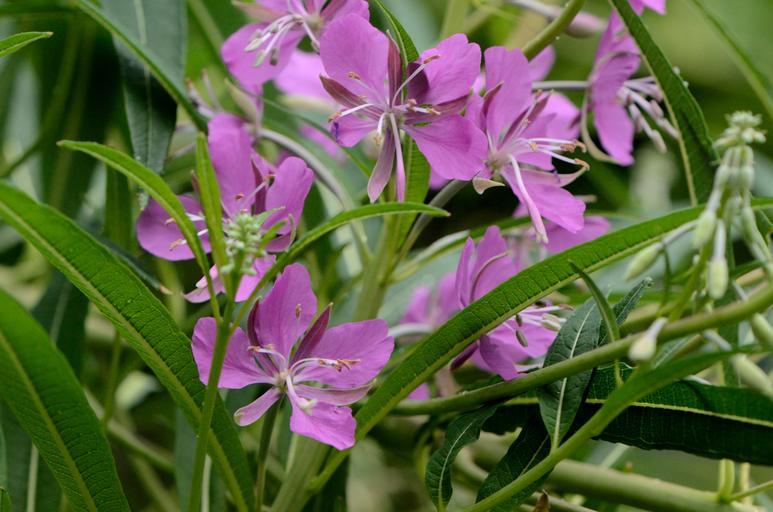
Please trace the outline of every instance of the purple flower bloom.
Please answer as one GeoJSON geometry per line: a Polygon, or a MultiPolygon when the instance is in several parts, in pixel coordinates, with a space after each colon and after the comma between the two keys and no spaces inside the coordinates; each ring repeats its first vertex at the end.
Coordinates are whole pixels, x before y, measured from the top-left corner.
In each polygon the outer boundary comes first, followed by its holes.
{"type": "Polygon", "coordinates": [[[557,253],[562,252],[570,248],[596,239],[609,231],[610,227],[609,221],[603,217],[597,216],[586,216],[583,228],[576,232],[571,232],[564,229],[559,225],[552,223],[548,224],[547,229],[549,241],[546,247],[549,253],[557,253]]]}
{"type": "Polygon", "coordinates": [[[465,105],[470,88],[479,72],[481,50],[461,34],[452,36],[422,54],[419,60],[407,66],[408,77],[404,78],[400,54],[395,42],[360,17],[350,14],[330,23],[320,41],[320,52],[327,76],[321,78],[326,90],[345,109],[332,117],[331,130],[342,146],[353,146],[374,130],[381,145],[380,154],[368,184],[368,194],[372,202],[377,199],[390,179],[393,165],[396,161],[396,184],[398,201],[405,198],[406,177],[402,154],[401,131],[405,131],[415,142],[430,164],[434,172],[444,177],[469,180],[480,169],[485,152],[485,140],[482,133],[469,121],[457,114],[465,105]]]}
{"type": "Polygon", "coordinates": [[[602,146],[612,159],[621,165],[631,165],[633,161],[632,151],[635,131],[644,131],[660,151],[665,151],[665,144],[659,132],[651,127],[647,121],[645,113],[661,128],[672,136],[677,138],[678,134],[669,122],[659,104],[663,99],[662,92],[653,77],[630,79],[640,66],[641,59],[639,51],[633,39],[626,33],[622,22],[615,12],[610,17],[608,25],[600,40],[594,67],[589,78],[590,82],[588,109],[593,112],[595,126],[602,146]]]}
{"type": "Polygon", "coordinates": [[[542,216],[574,233],[582,228],[585,204],[562,188],[583,172],[588,165],[583,161],[566,157],[560,153],[574,150],[580,143],[566,137],[576,130],[569,122],[571,103],[558,101],[550,104],[551,94],[533,94],[528,61],[518,49],[510,51],[503,47],[492,47],[485,51],[486,94],[482,97],[472,96],[465,115],[485,131],[489,147],[485,170],[477,177],[487,179],[501,177],[511,188],[522,204],[526,206],[539,240],[546,243],[548,239],[542,216]],[[582,166],[581,171],[570,175],[559,175],[553,171],[552,158],[582,166]]]}
{"type": "MultiPolygon", "coordinates": [[[[341,450],[349,448],[354,444],[355,421],[348,406],[366,395],[370,383],[387,363],[393,349],[393,340],[389,336],[387,323],[379,319],[346,324],[328,328],[331,306],[326,307],[316,319],[317,301],[311,287],[308,272],[301,264],[292,264],[285,269],[264,299],[256,304],[249,316],[247,334],[238,328],[230,340],[218,385],[222,388],[235,389],[258,383],[273,386],[252,403],[238,410],[233,417],[241,427],[255,422],[284,395],[288,397],[292,410],[290,429],[297,434],[312,438],[341,450]]],[[[215,319],[207,317],[198,321],[194,329],[192,349],[202,383],[208,381],[216,336],[215,319]]]]}
{"type": "MultiPolygon", "coordinates": [[[[210,121],[208,143],[213,165],[220,189],[224,227],[237,220],[240,215],[253,215],[275,210],[263,223],[262,229],[266,230],[281,222],[277,235],[266,247],[267,252],[282,252],[290,243],[313,180],[313,174],[302,160],[292,157],[287,159],[276,169],[258,156],[253,149],[253,138],[239,118],[229,114],[219,114],[210,121]]],[[[192,259],[193,255],[176,224],[156,201],[151,200],[138,219],[136,227],[139,243],[144,249],[158,257],[172,261],[192,259]]],[[[179,197],[186,211],[198,230],[205,252],[210,250],[207,230],[201,205],[195,197],[184,195],[179,197]]],[[[236,300],[245,300],[273,261],[273,256],[257,258],[254,263],[254,275],[244,275],[236,295],[236,300]]],[[[202,278],[195,290],[186,296],[190,301],[199,302],[209,298],[205,282],[202,278]]],[[[217,292],[223,291],[222,283],[217,278],[217,269],[211,269],[217,292]]]]}
{"type": "Polygon", "coordinates": [[[665,15],[666,9],[666,0],[629,0],[629,2],[635,12],[641,14],[646,7],[656,12],[661,15],[665,15]]]}
{"type": "Polygon", "coordinates": [[[249,14],[259,22],[244,26],[226,40],[221,50],[222,57],[230,72],[234,75],[245,90],[256,95],[261,93],[263,84],[275,78],[283,71],[290,61],[291,56],[304,36],[308,35],[315,49],[319,49],[319,38],[331,21],[350,14],[366,19],[370,16],[366,0],[254,0],[254,2],[240,5],[249,14]]]}

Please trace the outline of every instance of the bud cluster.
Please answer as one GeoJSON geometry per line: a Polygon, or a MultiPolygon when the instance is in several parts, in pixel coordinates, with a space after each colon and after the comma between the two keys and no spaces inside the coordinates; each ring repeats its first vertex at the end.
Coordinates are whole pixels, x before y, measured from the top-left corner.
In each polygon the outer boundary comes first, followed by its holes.
{"type": "Polygon", "coordinates": [[[736,112],[728,117],[729,126],[716,143],[717,148],[724,151],[709,200],[704,211],[699,218],[693,237],[693,245],[697,250],[711,245],[711,257],[706,278],[707,291],[712,299],[718,299],[725,294],[729,282],[727,261],[725,256],[728,231],[735,221],[739,226],[741,235],[753,256],[767,265],[771,263],[771,254],[769,248],[757,226],[755,215],[751,207],[751,189],[754,178],[754,154],[749,144],[765,142],[765,135],[758,127],[761,122],[760,117],[747,112],[736,112]]]}
{"type": "Polygon", "coordinates": [[[264,223],[271,212],[264,212],[258,215],[254,215],[246,212],[242,212],[231,218],[224,228],[224,232],[226,239],[226,253],[228,257],[228,263],[220,270],[224,275],[237,270],[240,275],[254,275],[255,271],[253,265],[256,259],[266,255],[265,248],[268,242],[266,235],[263,230],[264,223]]]}

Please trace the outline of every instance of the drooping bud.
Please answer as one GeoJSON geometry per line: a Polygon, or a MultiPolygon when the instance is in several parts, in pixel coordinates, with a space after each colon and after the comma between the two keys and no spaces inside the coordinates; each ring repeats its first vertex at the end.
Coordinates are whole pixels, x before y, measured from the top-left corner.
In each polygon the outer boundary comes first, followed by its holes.
{"type": "Polygon", "coordinates": [[[762,369],[747,358],[746,356],[740,354],[732,357],[730,360],[732,366],[741,381],[747,386],[768,396],[773,396],[773,384],[768,376],[762,369]]]}
{"type": "Polygon", "coordinates": [[[646,330],[644,334],[634,341],[629,350],[628,355],[629,359],[634,362],[645,362],[651,360],[657,349],[657,338],[660,332],[667,322],[666,318],[661,317],[655,320],[651,326],[646,330]]]}
{"type": "Polygon", "coordinates": [[[707,208],[700,216],[697,222],[693,235],[692,243],[694,248],[699,248],[710,242],[714,234],[717,222],[716,212],[707,208]]]}
{"type": "Polygon", "coordinates": [[[650,267],[656,260],[663,249],[663,245],[659,243],[648,247],[643,250],[636,255],[628,266],[625,276],[625,280],[631,280],[639,276],[650,268],[650,267]]]}
{"type": "Polygon", "coordinates": [[[750,327],[756,339],[762,344],[773,350],[773,328],[763,315],[756,313],[750,318],[750,327]]]}
{"type": "Polygon", "coordinates": [[[710,297],[715,300],[718,300],[723,297],[727,290],[729,278],[728,271],[727,259],[723,258],[712,259],[709,264],[707,279],[707,286],[710,297]]]}

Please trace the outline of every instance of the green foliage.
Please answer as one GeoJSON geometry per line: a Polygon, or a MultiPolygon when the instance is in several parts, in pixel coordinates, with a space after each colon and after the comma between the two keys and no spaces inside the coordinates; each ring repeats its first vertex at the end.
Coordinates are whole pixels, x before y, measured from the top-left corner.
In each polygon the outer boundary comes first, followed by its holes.
{"type": "MultiPolygon", "coordinates": [[[[0,184],[0,216],[32,244],[57,268],[90,299],[152,370],[184,413],[191,424],[197,427],[201,414],[200,406],[204,393],[190,350],[190,342],[173,321],[168,312],[126,265],[68,219],[50,208],[36,203],[24,194],[5,184],[0,184]]],[[[248,510],[252,500],[251,483],[245,454],[239,442],[234,424],[218,400],[211,432],[210,452],[240,510],[248,510]]]]}
{"type": "Polygon", "coordinates": [[[54,34],[50,32],[28,32],[24,33],[20,33],[0,40],[0,58],[19,50],[25,46],[39,39],[51,37],[54,34]]]}
{"type": "Polygon", "coordinates": [[[62,355],[58,353],[42,329],[15,300],[3,292],[0,296],[0,310],[4,311],[0,319],[0,376],[4,383],[2,397],[21,425],[32,439],[42,458],[48,464],[74,510],[129,510],[119,482],[111,452],[97,419],[90,407],[72,370],[62,355]]]}
{"type": "Polygon", "coordinates": [[[696,204],[707,200],[713,184],[713,168],[718,162],[718,156],[710,138],[703,113],[695,99],[687,87],[683,78],[679,75],[654,41],[640,18],[633,10],[627,0],[610,0],[635,40],[664,95],[667,107],[680,134],[679,144],[684,169],[692,203],[696,204]]]}
{"type": "Polygon", "coordinates": [[[453,492],[451,480],[452,465],[458,454],[463,447],[472,443],[478,439],[483,425],[496,411],[498,406],[489,406],[459,415],[447,427],[443,445],[433,453],[427,465],[425,479],[425,483],[431,499],[438,510],[445,510],[453,492]]]}
{"type": "MultiPolygon", "coordinates": [[[[175,127],[177,105],[142,61],[114,35],[121,66],[125,107],[134,156],[148,167],[158,172],[163,168],[172,134],[175,127]]],[[[162,2],[151,0],[102,0],[101,4],[104,15],[127,29],[127,34],[137,40],[141,47],[152,48],[158,57],[159,63],[176,83],[183,84],[183,73],[186,57],[187,19],[184,0],[167,0],[162,2]]]]}
{"type": "MultiPolygon", "coordinates": [[[[573,423],[592,373],[592,370],[575,374],[552,383],[540,389],[538,393],[541,416],[550,437],[551,447],[556,448],[573,423]]],[[[590,298],[565,322],[546,355],[544,366],[549,366],[558,362],[570,359],[594,349],[597,345],[601,323],[601,315],[594,301],[590,298]]]]}

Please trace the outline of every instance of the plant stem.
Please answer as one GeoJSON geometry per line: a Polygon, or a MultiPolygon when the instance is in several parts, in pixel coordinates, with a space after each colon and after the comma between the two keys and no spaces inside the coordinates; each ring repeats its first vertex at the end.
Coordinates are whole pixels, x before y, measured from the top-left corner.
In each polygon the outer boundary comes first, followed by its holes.
{"type": "Polygon", "coordinates": [[[319,469],[328,451],[328,447],[306,437],[297,437],[296,456],[289,471],[286,473],[286,477],[273,504],[272,509],[277,512],[294,512],[302,509],[310,495],[307,491],[306,487],[309,480],[319,469]]]}
{"type": "Polygon", "coordinates": [[[113,414],[115,406],[115,392],[118,384],[120,368],[120,364],[122,348],[122,343],[119,333],[115,332],[113,338],[113,342],[111,351],[110,364],[105,388],[104,405],[104,411],[101,417],[103,428],[106,428],[113,414]]]}
{"type": "Polygon", "coordinates": [[[266,464],[274,426],[281,401],[271,406],[264,416],[260,437],[260,442],[257,454],[257,468],[255,489],[256,499],[256,506],[260,508],[263,504],[263,494],[266,476],[266,464]]]}
{"type": "Polygon", "coordinates": [[[593,437],[598,435],[621,413],[633,402],[678,379],[704,369],[705,367],[718,361],[716,358],[708,359],[704,357],[693,360],[674,369],[669,367],[670,373],[665,373],[662,368],[637,374],[627,380],[624,386],[615,391],[599,410],[574,434],[546,457],[523,473],[516,479],[489,496],[463,511],[465,512],[484,512],[504,503],[550,472],[558,463],[567,458],[584,445],[593,437]],[[657,379],[644,377],[659,372],[657,379]]]}
{"type": "Polygon", "coordinates": [[[206,391],[202,413],[197,434],[196,447],[190,496],[189,512],[199,512],[201,497],[201,488],[203,480],[203,474],[211,423],[218,396],[218,385],[231,331],[230,320],[233,309],[233,302],[228,301],[225,306],[222,318],[217,327],[217,336],[206,391]]]}
{"type": "Polygon", "coordinates": [[[535,81],[532,85],[532,90],[586,90],[590,85],[588,81],[568,80],[559,80],[555,81],[535,81]]]}
{"type": "Polygon", "coordinates": [[[753,496],[753,495],[769,491],[769,490],[773,489],[773,480],[760,484],[747,490],[732,494],[726,498],[730,501],[737,501],[747,497],[753,496]]]}
{"type": "Polygon", "coordinates": [[[470,0],[449,0],[448,4],[445,10],[445,14],[443,20],[439,39],[444,39],[454,34],[463,30],[465,19],[466,21],[470,0]]]}
{"type": "Polygon", "coordinates": [[[668,512],[725,512],[745,510],[751,510],[750,508],[740,509],[734,506],[716,503],[712,492],[702,491],[639,475],[626,473],[614,470],[600,468],[596,466],[570,460],[564,460],[555,467],[549,478],[549,482],[563,491],[580,494],[593,498],[649,510],[668,512]]]}
{"type": "MultiPolygon", "coordinates": [[[[405,415],[434,414],[472,409],[484,403],[521,394],[574,374],[591,369],[603,363],[625,357],[630,346],[639,336],[633,334],[616,342],[607,344],[568,360],[534,371],[516,379],[488,386],[450,397],[422,400],[403,401],[392,410],[390,414],[405,415]]],[[[658,336],[658,341],[663,342],[675,339],[721,325],[740,321],[768,308],[773,302],[773,287],[766,287],[744,301],[740,301],[717,309],[709,313],[703,313],[684,318],[666,325],[658,336]]]]}
{"type": "Polygon", "coordinates": [[[728,459],[723,459],[719,461],[719,470],[718,487],[716,495],[719,502],[727,502],[730,495],[732,495],[735,487],[735,467],[733,461],[728,459]]]}
{"type": "Polygon", "coordinates": [[[556,40],[559,36],[571,23],[584,5],[585,0],[569,0],[560,15],[558,16],[534,38],[523,47],[523,52],[527,59],[531,59],[556,40]]]}

